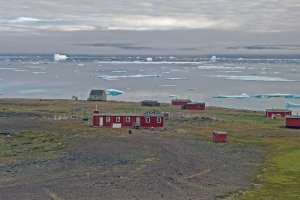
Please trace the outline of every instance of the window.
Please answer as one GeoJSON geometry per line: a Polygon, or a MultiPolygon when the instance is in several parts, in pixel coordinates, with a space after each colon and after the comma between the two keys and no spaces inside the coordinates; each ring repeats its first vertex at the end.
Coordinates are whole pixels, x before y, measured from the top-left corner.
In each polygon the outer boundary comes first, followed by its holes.
{"type": "Polygon", "coordinates": [[[146,123],[150,123],[150,117],[146,117],[146,123]]]}
{"type": "Polygon", "coordinates": [[[110,122],[110,117],[107,116],[106,118],[106,122],[110,122]]]}
{"type": "Polygon", "coordinates": [[[126,122],[129,123],[130,121],[130,117],[126,117],[126,122]]]}
{"type": "Polygon", "coordinates": [[[161,117],[157,117],[157,123],[161,123],[161,117]]]}
{"type": "Polygon", "coordinates": [[[120,120],[121,122],[120,117],[116,117],[116,122],[120,122],[120,120]]]}

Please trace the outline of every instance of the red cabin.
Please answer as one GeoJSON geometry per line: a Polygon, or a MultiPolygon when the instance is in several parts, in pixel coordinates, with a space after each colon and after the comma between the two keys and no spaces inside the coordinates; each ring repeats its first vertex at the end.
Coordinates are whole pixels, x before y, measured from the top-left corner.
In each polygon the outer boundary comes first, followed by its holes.
{"type": "Polygon", "coordinates": [[[290,116],[286,116],[285,119],[285,127],[292,128],[300,128],[300,116],[296,115],[292,116],[292,115],[290,116]]]}
{"type": "Polygon", "coordinates": [[[190,110],[205,110],[205,103],[198,103],[194,102],[196,103],[187,103],[187,104],[182,106],[181,108],[183,109],[190,110]]]}
{"type": "Polygon", "coordinates": [[[219,143],[223,142],[227,142],[228,140],[228,136],[227,132],[223,131],[214,131],[213,134],[213,142],[219,143]]]}
{"type": "Polygon", "coordinates": [[[287,109],[267,109],[265,113],[265,116],[268,117],[273,118],[277,116],[281,116],[283,118],[288,115],[292,115],[292,111],[287,109]]]}
{"type": "Polygon", "coordinates": [[[133,126],[145,128],[150,128],[154,127],[155,128],[164,127],[164,115],[163,113],[155,112],[147,112],[143,114],[115,114],[103,113],[99,113],[99,111],[94,111],[93,118],[93,126],[96,127],[111,127],[115,124],[121,125],[121,127],[133,127],[133,126]]]}
{"type": "Polygon", "coordinates": [[[172,101],[171,105],[172,103],[172,106],[181,106],[186,105],[186,104],[191,102],[191,100],[187,99],[172,99],[171,103],[172,101]]]}

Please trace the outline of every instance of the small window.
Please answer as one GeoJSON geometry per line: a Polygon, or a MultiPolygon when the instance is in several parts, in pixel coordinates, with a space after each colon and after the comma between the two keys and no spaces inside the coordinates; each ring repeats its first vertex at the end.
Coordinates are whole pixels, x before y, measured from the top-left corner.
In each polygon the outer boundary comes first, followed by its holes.
{"type": "Polygon", "coordinates": [[[146,117],[146,123],[150,123],[150,117],[146,117]]]}
{"type": "Polygon", "coordinates": [[[157,117],[157,123],[161,123],[161,117],[157,117]]]}
{"type": "Polygon", "coordinates": [[[120,120],[121,122],[120,117],[116,117],[116,122],[120,122],[120,120]]]}
{"type": "Polygon", "coordinates": [[[106,122],[110,122],[110,117],[107,116],[106,118],[106,122]]]}
{"type": "Polygon", "coordinates": [[[130,117],[126,117],[126,122],[129,123],[130,121],[130,117]]]}

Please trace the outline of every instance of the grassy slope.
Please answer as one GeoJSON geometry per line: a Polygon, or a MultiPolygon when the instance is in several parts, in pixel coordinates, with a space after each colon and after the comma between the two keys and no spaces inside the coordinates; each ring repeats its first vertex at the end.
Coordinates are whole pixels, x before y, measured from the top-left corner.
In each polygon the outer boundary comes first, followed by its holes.
{"type": "MultiPolygon", "coordinates": [[[[168,105],[164,105],[156,109],[171,112],[172,118],[166,125],[167,129],[166,134],[175,135],[186,135],[184,137],[199,138],[211,140],[211,134],[213,130],[224,130],[229,132],[230,141],[229,145],[250,145],[254,148],[258,145],[267,145],[268,147],[264,155],[266,159],[258,175],[253,178],[253,188],[247,191],[237,192],[228,196],[227,199],[295,199],[300,198],[300,144],[299,129],[286,129],[282,127],[282,121],[275,121],[264,117],[262,112],[245,111],[219,108],[210,108],[204,111],[182,111],[177,108],[173,108],[168,105]],[[206,117],[211,120],[201,120],[200,117],[206,117]]],[[[41,132],[27,132],[20,134],[16,137],[8,138],[0,138],[0,163],[17,163],[23,160],[38,159],[50,159],[67,146],[71,138],[69,135],[64,135],[65,131],[77,133],[87,133],[92,132],[100,134],[127,134],[126,130],[117,131],[109,129],[88,129],[83,125],[75,124],[71,125],[62,126],[58,128],[41,132]]],[[[54,100],[1,100],[0,104],[1,110],[15,112],[38,112],[43,115],[76,115],[81,116],[82,106],[84,115],[88,115],[94,110],[96,103],[92,102],[71,101],[63,100],[56,101],[54,100]]],[[[106,112],[142,112],[148,110],[150,107],[141,107],[136,103],[114,102],[102,102],[97,104],[99,110],[106,112]]]]}

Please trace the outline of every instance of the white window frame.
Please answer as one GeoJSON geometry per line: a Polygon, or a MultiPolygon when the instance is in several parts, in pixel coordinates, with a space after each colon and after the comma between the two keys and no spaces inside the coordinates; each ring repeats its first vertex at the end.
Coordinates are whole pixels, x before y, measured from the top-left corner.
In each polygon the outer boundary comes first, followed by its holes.
{"type": "Polygon", "coordinates": [[[161,117],[157,117],[157,123],[162,123],[162,121],[161,117]]]}
{"type": "Polygon", "coordinates": [[[111,120],[110,119],[111,117],[110,116],[106,116],[106,122],[108,122],[108,124],[111,120]]]}
{"type": "Polygon", "coordinates": [[[151,120],[150,117],[146,117],[146,123],[150,123],[151,120]]]}
{"type": "Polygon", "coordinates": [[[130,123],[130,117],[126,117],[125,119],[126,123],[130,123]]]}
{"type": "Polygon", "coordinates": [[[121,117],[116,117],[116,123],[120,123],[121,121],[121,117]]]}

